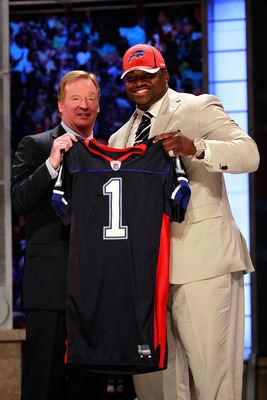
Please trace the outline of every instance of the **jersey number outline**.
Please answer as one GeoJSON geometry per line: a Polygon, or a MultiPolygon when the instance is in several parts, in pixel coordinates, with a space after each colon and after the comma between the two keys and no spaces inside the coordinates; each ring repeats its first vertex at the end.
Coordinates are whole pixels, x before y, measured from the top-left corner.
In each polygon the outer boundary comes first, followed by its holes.
{"type": "Polygon", "coordinates": [[[107,183],[103,185],[103,194],[109,196],[109,225],[103,227],[103,239],[106,240],[128,239],[128,226],[123,226],[122,223],[122,178],[111,178],[107,183]]]}

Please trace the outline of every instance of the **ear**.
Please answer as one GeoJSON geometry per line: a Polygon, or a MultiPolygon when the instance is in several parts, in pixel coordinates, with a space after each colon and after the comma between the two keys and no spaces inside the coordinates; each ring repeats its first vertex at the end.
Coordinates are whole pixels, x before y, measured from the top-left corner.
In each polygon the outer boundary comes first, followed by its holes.
{"type": "Polygon", "coordinates": [[[163,76],[166,84],[167,82],[168,84],[169,78],[169,74],[166,68],[163,72],[163,76]]]}
{"type": "Polygon", "coordinates": [[[63,110],[63,103],[60,101],[58,101],[58,109],[61,114],[63,110]]]}

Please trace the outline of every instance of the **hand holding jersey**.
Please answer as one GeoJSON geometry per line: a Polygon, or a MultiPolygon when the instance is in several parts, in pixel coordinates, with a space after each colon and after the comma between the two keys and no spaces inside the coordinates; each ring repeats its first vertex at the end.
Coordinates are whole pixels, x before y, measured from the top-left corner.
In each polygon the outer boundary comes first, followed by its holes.
{"type": "Polygon", "coordinates": [[[52,167],[56,170],[59,166],[62,160],[62,151],[67,151],[73,146],[73,142],[75,142],[78,140],[76,136],[70,133],[66,133],[54,140],[49,158],[49,161],[52,167]]]}

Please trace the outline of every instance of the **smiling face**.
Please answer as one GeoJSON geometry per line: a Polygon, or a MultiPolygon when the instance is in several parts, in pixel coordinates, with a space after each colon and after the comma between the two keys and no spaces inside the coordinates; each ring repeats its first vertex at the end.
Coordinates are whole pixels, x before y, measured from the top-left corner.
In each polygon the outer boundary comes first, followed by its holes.
{"type": "Polygon", "coordinates": [[[91,79],[81,78],[80,79],[76,79],[66,84],[64,90],[64,98],[62,101],[58,101],[58,107],[63,122],[74,131],[84,137],[88,137],[92,132],[99,108],[99,102],[97,89],[91,79]]]}
{"type": "Polygon", "coordinates": [[[125,89],[129,99],[133,101],[141,110],[146,111],[163,96],[166,92],[168,88],[168,82],[169,76],[167,70],[159,70],[158,72],[151,74],[147,72],[139,70],[134,70],[126,74],[125,79],[125,89]]]}

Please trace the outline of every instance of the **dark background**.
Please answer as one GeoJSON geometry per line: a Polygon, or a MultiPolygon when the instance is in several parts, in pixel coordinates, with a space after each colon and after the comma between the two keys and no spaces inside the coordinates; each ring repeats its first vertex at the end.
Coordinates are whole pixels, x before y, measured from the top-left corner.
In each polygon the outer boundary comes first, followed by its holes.
{"type": "Polygon", "coordinates": [[[267,235],[266,231],[267,223],[267,126],[267,83],[266,79],[267,65],[267,59],[266,54],[267,48],[266,44],[267,30],[267,3],[263,0],[253,0],[251,3],[251,16],[252,32],[251,36],[252,50],[252,66],[253,88],[250,100],[253,104],[254,112],[253,120],[254,126],[254,138],[258,145],[261,157],[260,169],[255,174],[255,218],[255,262],[256,272],[255,276],[256,284],[255,296],[256,304],[255,315],[257,323],[257,352],[260,357],[267,357],[267,351],[266,329],[267,323],[267,235]]]}

